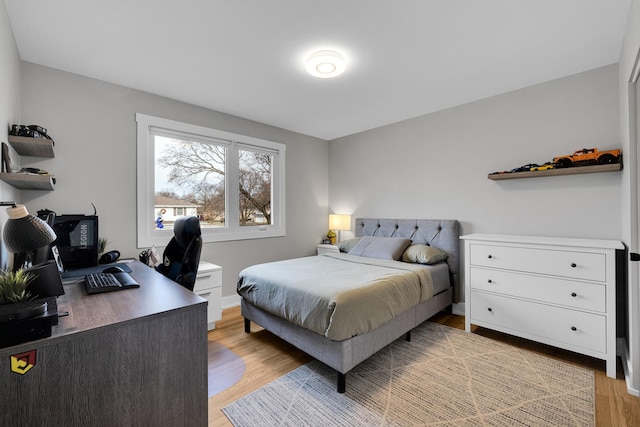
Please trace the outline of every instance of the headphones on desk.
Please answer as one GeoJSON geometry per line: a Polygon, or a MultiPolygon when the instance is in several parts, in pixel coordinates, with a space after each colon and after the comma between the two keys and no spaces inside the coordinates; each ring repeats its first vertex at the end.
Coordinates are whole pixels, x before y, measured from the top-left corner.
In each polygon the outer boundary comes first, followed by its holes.
{"type": "Polygon", "coordinates": [[[113,263],[118,260],[120,256],[120,252],[116,250],[112,250],[103,254],[100,258],[99,261],[100,264],[108,264],[113,263]]]}

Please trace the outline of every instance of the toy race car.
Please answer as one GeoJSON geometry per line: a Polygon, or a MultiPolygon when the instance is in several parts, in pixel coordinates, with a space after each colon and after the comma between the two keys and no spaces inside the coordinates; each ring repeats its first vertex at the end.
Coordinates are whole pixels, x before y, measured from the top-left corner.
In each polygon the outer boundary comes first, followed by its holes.
{"type": "Polygon", "coordinates": [[[540,167],[540,165],[531,163],[532,164],[527,164],[517,168],[512,169],[511,172],[520,172],[529,171],[533,169],[534,168],[540,167]]]}
{"type": "Polygon", "coordinates": [[[542,165],[535,167],[533,167],[529,170],[534,171],[541,171],[551,169],[552,169],[556,166],[554,164],[550,162],[547,162],[542,165]]]}
{"type": "Polygon", "coordinates": [[[620,149],[600,151],[596,148],[584,148],[569,155],[555,157],[553,161],[558,167],[562,168],[574,166],[601,164],[621,163],[622,154],[620,149]]]}

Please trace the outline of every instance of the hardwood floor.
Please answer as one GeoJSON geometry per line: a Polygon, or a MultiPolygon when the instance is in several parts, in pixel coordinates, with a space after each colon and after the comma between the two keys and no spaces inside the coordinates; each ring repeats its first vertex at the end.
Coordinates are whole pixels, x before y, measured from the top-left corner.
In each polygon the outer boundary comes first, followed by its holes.
{"type": "MultiPolygon", "coordinates": [[[[226,405],[274,380],[311,360],[309,356],[254,324],[251,334],[245,334],[239,307],[224,310],[222,320],[216,323],[216,329],[209,332],[209,340],[218,342],[241,357],[245,364],[245,373],[237,383],[209,399],[209,426],[232,426],[220,409],[226,405]]],[[[618,367],[618,378],[614,379],[606,377],[604,362],[596,359],[482,328],[475,327],[474,333],[594,370],[595,374],[596,422],[597,427],[640,427],[640,398],[628,394],[620,363],[618,367]]],[[[464,317],[451,314],[440,313],[430,320],[455,328],[464,329],[464,317]]],[[[233,370],[238,369],[236,364],[229,364],[228,375],[237,377],[233,370]]],[[[222,375],[226,368],[222,367],[216,370],[222,375]]]]}

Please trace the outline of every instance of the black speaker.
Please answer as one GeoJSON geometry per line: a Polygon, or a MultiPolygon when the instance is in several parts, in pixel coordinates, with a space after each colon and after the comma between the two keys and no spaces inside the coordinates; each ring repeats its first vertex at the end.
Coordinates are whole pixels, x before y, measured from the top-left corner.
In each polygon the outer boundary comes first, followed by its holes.
{"type": "Polygon", "coordinates": [[[64,294],[65,292],[63,287],[60,273],[54,260],[51,260],[44,263],[36,265],[25,270],[27,272],[33,275],[34,279],[30,283],[27,289],[30,293],[38,298],[56,297],[64,294]]]}
{"type": "Polygon", "coordinates": [[[116,250],[115,250],[104,253],[100,258],[99,261],[100,264],[108,264],[113,263],[118,260],[120,256],[120,252],[116,250]]]}

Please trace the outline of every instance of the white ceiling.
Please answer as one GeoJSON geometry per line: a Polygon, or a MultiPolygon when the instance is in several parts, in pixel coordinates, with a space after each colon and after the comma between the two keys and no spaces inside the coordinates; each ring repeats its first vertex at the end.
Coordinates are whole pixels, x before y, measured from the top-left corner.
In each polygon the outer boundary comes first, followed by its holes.
{"type": "Polygon", "coordinates": [[[198,0],[5,0],[21,59],[30,62],[110,82],[328,140],[418,116],[509,91],[618,62],[631,0],[198,0]],[[347,58],[347,72],[334,79],[317,79],[306,74],[303,61],[313,50],[337,49],[347,58]]]}

